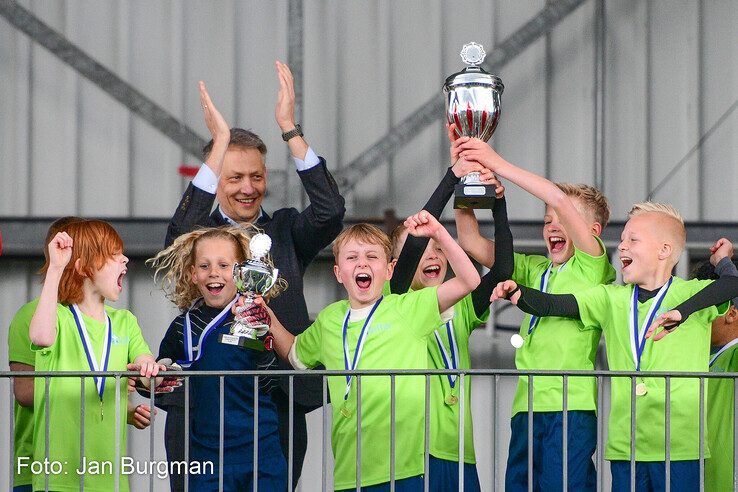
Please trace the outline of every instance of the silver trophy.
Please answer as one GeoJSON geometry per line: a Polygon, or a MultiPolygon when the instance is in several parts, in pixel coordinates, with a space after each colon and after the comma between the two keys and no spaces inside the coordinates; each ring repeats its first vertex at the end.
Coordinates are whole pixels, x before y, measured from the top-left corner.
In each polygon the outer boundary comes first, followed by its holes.
{"type": "MultiPolygon", "coordinates": [[[[501,109],[501,95],[505,88],[500,78],[485,71],[481,66],[486,54],[482,45],[472,42],[463,46],[460,56],[468,67],[446,78],[443,88],[445,98],[446,116],[449,124],[455,124],[457,131],[460,135],[478,138],[486,142],[493,135],[499,120],[501,109]]],[[[481,184],[480,173],[472,172],[463,177],[460,184],[455,188],[454,208],[491,208],[495,199],[495,186],[481,184]]]]}
{"type": "Polygon", "coordinates": [[[233,268],[233,276],[237,291],[245,298],[244,304],[236,309],[235,319],[231,327],[230,334],[220,334],[220,343],[258,350],[271,350],[270,341],[263,338],[268,332],[269,325],[261,323],[251,323],[243,318],[242,314],[254,305],[253,299],[257,296],[263,296],[274,287],[278,279],[278,269],[264,261],[271,247],[271,238],[265,234],[256,234],[250,241],[251,259],[235,264],[233,268]]]}

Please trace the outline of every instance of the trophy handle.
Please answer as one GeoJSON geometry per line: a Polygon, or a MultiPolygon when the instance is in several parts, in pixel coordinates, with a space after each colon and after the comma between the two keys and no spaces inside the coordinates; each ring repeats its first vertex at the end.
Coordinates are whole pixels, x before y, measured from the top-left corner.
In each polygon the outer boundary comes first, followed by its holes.
{"type": "Polygon", "coordinates": [[[265,294],[274,287],[278,279],[279,271],[277,268],[274,268],[273,271],[272,281],[270,285],[265,289],[263,294],[265,294]]]}

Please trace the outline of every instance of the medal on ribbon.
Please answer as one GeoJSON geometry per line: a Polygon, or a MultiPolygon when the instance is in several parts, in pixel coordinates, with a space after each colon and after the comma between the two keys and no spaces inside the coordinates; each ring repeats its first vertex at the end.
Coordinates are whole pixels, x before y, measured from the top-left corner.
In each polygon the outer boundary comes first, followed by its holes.
{"type": "MultiPolygon", "coordinates": [[[[368,335],[367,329],[376,310],[384,297],[380,297],[375,303],[369,313],[363,325],[358,338],[353,358],[350,363],[350,357],[347,334],[349,321],[351,312],[351,308],[348,309],[343,323],[342,332],[344,359],[344,366],[346,371],[355,370],[360,360],[362,351],[368,335]]],[[[353,375],[346,375],[346,386],[344,394],[344,400],[340,412],[345,418],[349,418],[351,413],[348,407],[348,398],[351,388],[353,379],[353,375]]]]}
{"type": "MultiPolygon", "coordinates": [[[[643,322],[639,328],[638,319],[638,295],[640,290],[638,285],[634,285],[632,294],[629,319],[631,334],[631,348],[636,372],[640,370],[640,364],[646,341],[645,335],[648,329],[656,315],[664,299],[673,280],[671,276],[669,281],[659,290],[643,322]]],[[[645,381],[641,378],[640,382],[636,386],[635,391],[637,396],[643,396],[647,394],[648,390],[645,381]]]]}
{"type": "MultiPolygon", "coordinates": [[[[90,371],[107,371],[109,359],[112,336],[112,323],[110,317],[106,314],[106,330],[105,330],[103,346],[99,361],[95,360],[93,346],[89,337],[82,314],[77,305],[73,304],[69,308],[72,313],[87,360],[90,371]]],[[[100,402],[100,412],[101,420],[104,420],[103,405],[103,400],[106,378],[93,376],[100,402]]]]}
{"type": "MultiPolygon", "coordinates": [[[[441,355],[445,368],[455,370],[458,368],[458,359],[459,361],[458,348],[453,329],[453,320],[450,320],[445,323],[449,344],[449,351],[447,352],[437,329],[433,332],[438,346],[440,350],[441,355]]],[[[455,374],[446,374],[451,389],[451,393],[445,397],[445,403],[450,406],[455,405],[458,401],[458,397],[454,394],[455,386],[458,376],[455,374]]]]}
{"type": "Polygon", "coordinates": [[[191,325],[190,312],[194,309],[200,307],[203,302],[202,298],[196,300],[186,312],[183,330],[186,360],[176,361],[184,368],[188,368],[201,357],[203,343],[209,334],[223,324],[230,313],[233,305],[239,297],[237,294],[232,301],[216,316],[206,325],[201,334],[196,345],[193,345],[193,338],[191,325]],[[193,354],[197,351],[197,355],[193,354]]]}

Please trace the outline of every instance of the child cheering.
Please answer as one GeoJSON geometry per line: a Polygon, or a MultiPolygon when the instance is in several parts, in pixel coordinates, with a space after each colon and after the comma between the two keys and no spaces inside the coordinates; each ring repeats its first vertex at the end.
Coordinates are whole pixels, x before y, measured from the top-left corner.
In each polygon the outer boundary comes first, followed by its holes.
{"type": "MultiPolygon", "coordinates": [[[[219,334],[229,334],[234,319],[233,308],[238,298],[233,277],[233,266],[247,259],[252,234],[241,227],[201,229],[179,236],[170,247],[162,251],[150,262],[156,270],[156,277],[161,275],[167,295],[183,312],[174,319],[161,342],[159,360],[168,359],[192,370],[213,371],[268,369],[275,361],[275,354],[269,351],[261,352],[219,342],[219,334]]],[[[189,476],[190,490],[218,490],[219,439],[224,440],[223,475],[223,491],[251,490],[253,474],[254,403],[258,396],[258,490],[285,490],[287,486],[287,465],[280,448],[277,411],[269,394],[256,388],[252,377],[225,377],[224,382],[224,430],[221,436],[218,417],[220,396],[219,380],[214,377],[195,377],[189,382],[192,400],[190,458],[197,462],[213,462],[215,473],[189,476]]],[[[281,279],[269,292],[269,296],[275,295],[287,285],[281,279]]],[[[244,317],[252,318],[248,310],[244,317]]]]}
{"type": "MultiPolygon", "coordinates": [[[[69,223],[65,232],[57,233],[48,246],[49,264],[36,310],[29,327],[30,339],[36,352],[35,367],[37,371],[106,371],[139,370],[142,377],[156,376],[159,369],[143,337],[135,315],[126,310],[116,310],[105,305],[106,300],[117,301],[122,290],[128,259],[123,253],[123,243],[116,231],[106,222],[94,220],[69,223]]],[[[68,438],[81,432],[79,408],[80,400],[80,383],[78,378],[50,378],[48,394],[50,413],[46,413],[46,395],[44,379],[38,377],[35,382],[34,418],[34,455],[38,460],[48,454],[49,459],[66,464],[63,472],[48,475],[49,490],[78,489],[81,480],[75,470],[85,470],[87,463],[100,463],[100,473],[87,473],[84,479],[85,491],[106,491],[113,488],[116,452],[119,457],[125,455],[126,431],[127,382],[123,378],[116,388],[113,378],[92,377],[86,379],[84,395],[85,411],[84,421],[85,441],[82,456],[79,440],[68,438]],[[110,444],[115,442],[117,432],[122,446],[117,450],[110,444]],[[48,451],[45,438],[46,418],[49,422],[48,451]],[[115,408],[116,391],[121,393],[119,410],[115,408]],[[122,417],[116,429],[116,409],[122,417]]],[[[36,475],[33,480],[33,489],[44,489],[45,475],[36,475]]],[[[120,490],[128,490],[127,475],[120,474],[120,490]]]]}

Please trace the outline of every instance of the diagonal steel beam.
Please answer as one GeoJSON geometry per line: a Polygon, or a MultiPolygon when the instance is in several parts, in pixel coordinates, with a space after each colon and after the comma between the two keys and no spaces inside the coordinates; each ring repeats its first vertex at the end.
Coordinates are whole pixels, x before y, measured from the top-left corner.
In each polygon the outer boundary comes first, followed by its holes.
{"type": "MultiPolygon", "coordinates": [[[[360,155],[336,173],[339,186],[343,192],[353,189],[364,176],[378,165],[386,163],[388,158],[405,145],[424,128],[442,119],[444,112],[444,99],[439,95],[433,97],[408,116],[391,128],[386,135],[381,138],[360,155]]],[[[547,4],[540,12],[500,44],[488,55],[483,68],[493,73],[517,56],[539,38],[550,31],[564,18],[587,0],[558,0],[547,4]]]]}
{"type": "Polygon", "coordinates": [[[0,0],[0,16],[4,17],[11,25],[23,32],[63,61],[131,111],[144,119],[187,152],[195,156],[200,156],[202,148],[207,143],[197,133],[142,93],[94,59],[89,55],[13,0],[0,0]]]}

